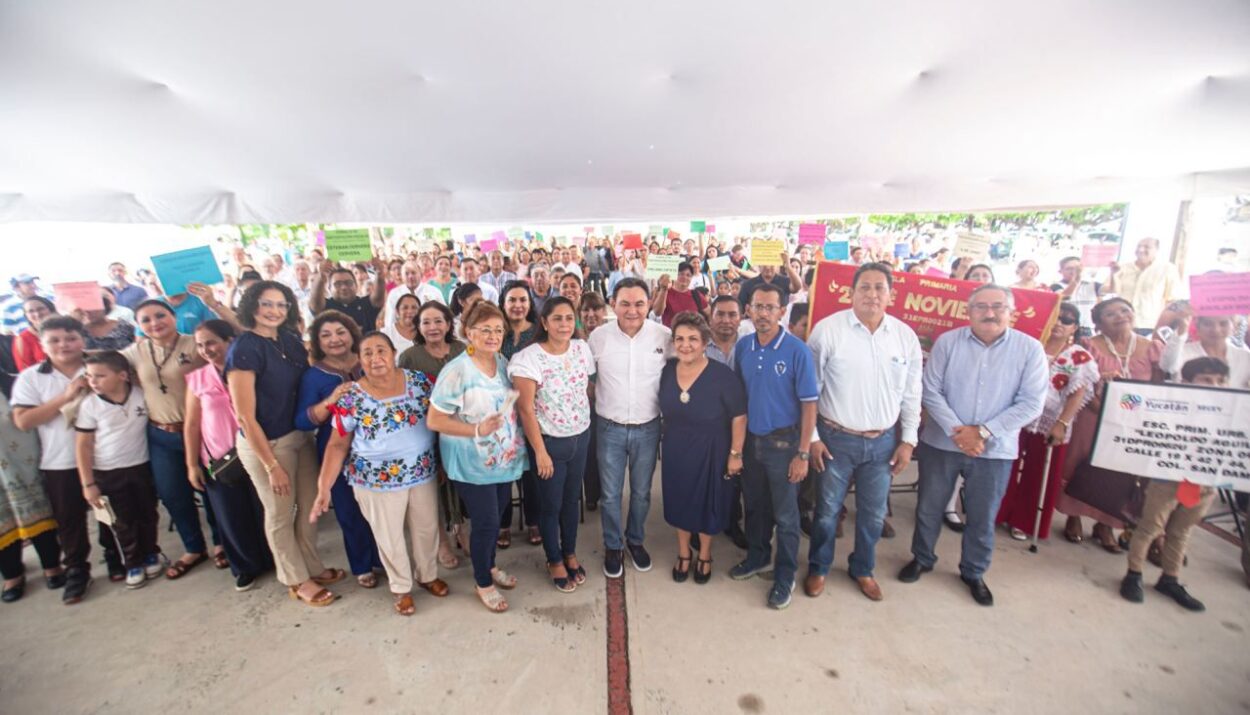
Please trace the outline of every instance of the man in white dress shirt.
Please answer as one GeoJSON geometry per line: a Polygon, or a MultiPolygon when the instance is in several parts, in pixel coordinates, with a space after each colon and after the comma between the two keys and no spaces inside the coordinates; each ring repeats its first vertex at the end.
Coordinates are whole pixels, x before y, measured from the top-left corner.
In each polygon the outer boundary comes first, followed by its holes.
{"type": "MultiPolygon", "coordinates": [[[[402,273],[403,283],[395,287],[388,293],[383,314],[383,326],[390,326],[399,299],[405,295],[418,295],[417,291],[421,283],[422,271],[419,265],[414,261],[405,261],[402,267],[402,273]]],[[[367,332],[374,329],[374,326],[361,326],[362,331],[367,332]]],[[[383,277],[379,277],[375,280],[385,281],[383,277]]]]}
{"type": "Polygon", "coordinates": [[[670,330],[659,323],[647,319],[650,298],[646,283],[638,278],[625,278],[616,284],[613,293],[613,307],[617,318],[594,331],[588,341],[596,363],[595,409],[597,414],[597,453],[602,489],[600,510],[605,547],[604,572],[610,579],[623,576],[623,550],[627,548],[636,571],[648,571],[652,560],[643,545],[653,474],[657,460],[660,431],[658,391],[662,369],[672,353],[670,330]],[[626,524],[623,531],[621,505],[627,468],[629,473],[630,500],[626,524]]]}
{"type": "Polygon", "coordinates": [[[837,520],[852,480],[856,484],[855,546],[849,560],[849,573],[869,600],[879,601],[884,597],[873,575],[876,544],[882,532],[891,480],[908,465],[918,439],[922,394],[922,352],[917,336],[909,326],[885,312],[893,296],[891,267],[878,262],[861,265],[853,275],[851,294],[852,309],[836,313],[814,325],[808,343],[815,359],[820,390],[817,431],[820,439],[811,444],[811,461],[820,474],[809,552],[809,566],[803,589],[812,598],[823,592],[825,579],[833,561],[837,520]]]}
{"type": "Polygon", "coordinates": [[[481,274],[480,266],[476,259],[466,255],[461,261],[459,269],[459,281],[461,285],[469,283],[477,284],[482,293],[483,299],[493,304],[498,304],[499,292],[491,283],[479,281],[481,274]]]}

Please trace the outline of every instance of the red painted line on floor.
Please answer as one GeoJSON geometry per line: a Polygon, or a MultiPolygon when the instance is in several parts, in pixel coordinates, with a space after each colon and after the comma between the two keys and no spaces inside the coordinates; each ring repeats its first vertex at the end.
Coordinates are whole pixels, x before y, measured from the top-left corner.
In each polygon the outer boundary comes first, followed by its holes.
{"type": "Polygon", "coordinates": [[[628,623],[625,593],[625,580],[623,575],[619,578],[605,578],[607,601],[607,659],[608,711],[609,715],[632,715],[632,709],[628,636],[628,623]]]}

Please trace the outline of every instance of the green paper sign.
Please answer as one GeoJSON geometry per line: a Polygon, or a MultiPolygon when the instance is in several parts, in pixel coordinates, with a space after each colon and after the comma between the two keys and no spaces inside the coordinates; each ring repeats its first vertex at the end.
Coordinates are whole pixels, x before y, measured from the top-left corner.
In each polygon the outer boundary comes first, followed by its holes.
{"type": "Polygon", "coordinates": [[[368,261],[373,258],[369,229],[330,230],[324,231],[327,258],[332,261],[351,262],[368,261]]]}
{"type": "Polygon", "coordinates": [[[667,275],[675,279],[678,275],[678,267],[684,259],[682,256],[675,256],[656,254],[647,257],[646,278],[651,279],[657,279],[663,275],[667,275]]]}
{"type": "Polygon", "coordinates": [[[690,231],[697,233],[706,233],[706,221],[691,221],[690,226],[690,231]]]}
{"type": "Polygon", "coordinates": [[[524,237],[524,230],[520,227],[513,227],[509,228],[507,234],[510,239],[520,239],[524,237]]]}

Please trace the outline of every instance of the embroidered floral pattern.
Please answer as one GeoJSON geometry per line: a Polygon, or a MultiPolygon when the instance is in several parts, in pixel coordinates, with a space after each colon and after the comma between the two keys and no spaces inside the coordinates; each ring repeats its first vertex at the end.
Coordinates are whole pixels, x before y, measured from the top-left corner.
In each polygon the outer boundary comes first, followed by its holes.
{"type": "Polygon", "coordinates": [[[428,410],[432,385],[425,373],[405,370],[405,393],[396,397],[380,400],[370,395],[356,383],[335,405],[334,414],[345,428],[354,432],[351,451],[344,468],[349,484],[379,491],[407,488],[422,483],[435,476],[437,467],[433,447],[434,440],[424,423],[428,410]]]}

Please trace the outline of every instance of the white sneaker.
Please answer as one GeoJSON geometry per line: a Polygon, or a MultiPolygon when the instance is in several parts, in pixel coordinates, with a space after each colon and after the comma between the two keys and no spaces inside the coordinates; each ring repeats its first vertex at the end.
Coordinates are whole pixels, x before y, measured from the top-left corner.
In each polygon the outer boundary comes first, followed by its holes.
{"type": "Polygon", "coordinates": [[[127,571],[125,582],[127,589],[137,589],[143,587],[146,583],[147,577],[144,568],[134,568],[127,571]]]}
{"type": "Polygon", "coordinates": [[[143,570],[147,579],[155,579],[160,577],[170,565],[169,559],[162,553],[150,554],[145,560],[143,570]]]}

